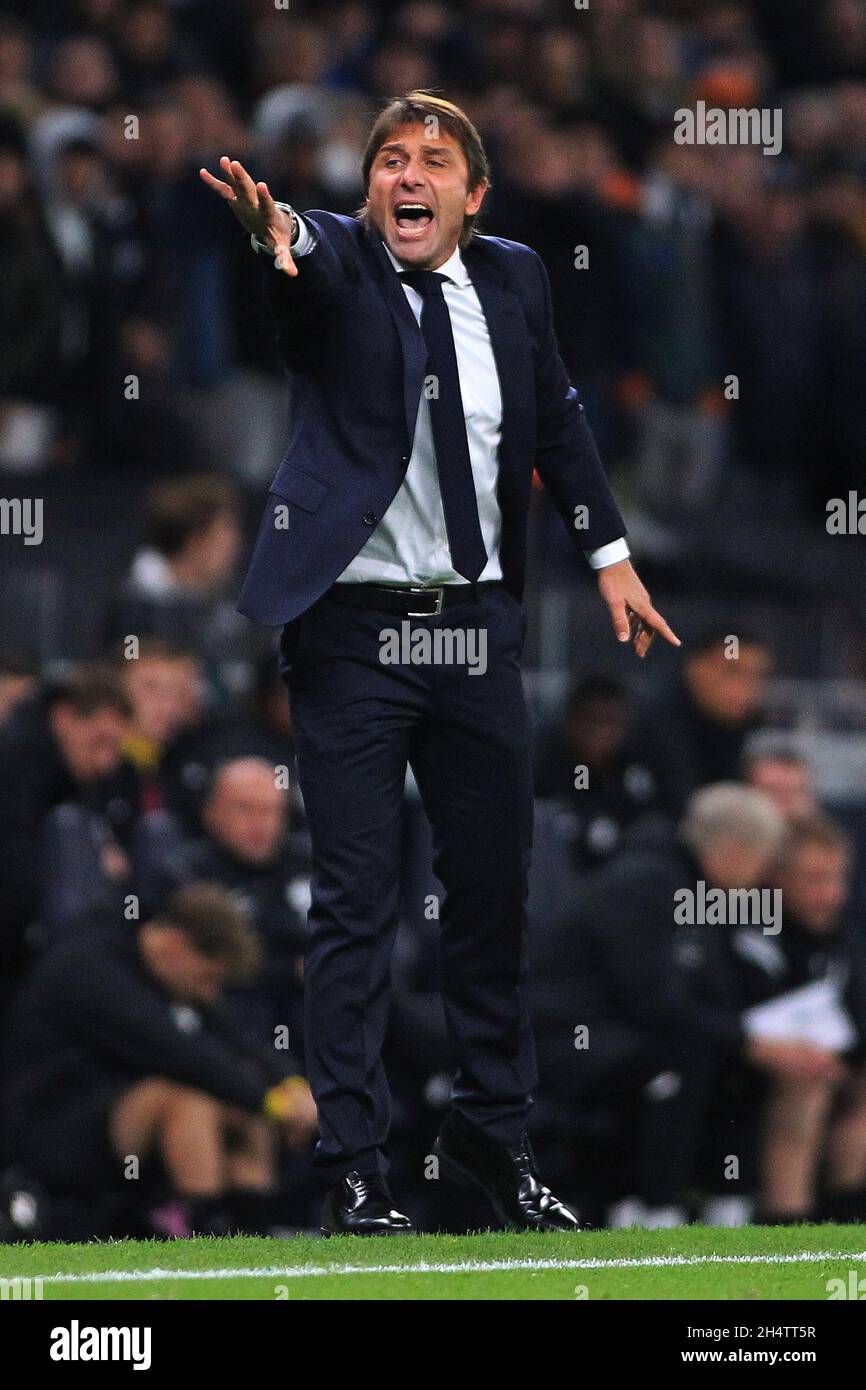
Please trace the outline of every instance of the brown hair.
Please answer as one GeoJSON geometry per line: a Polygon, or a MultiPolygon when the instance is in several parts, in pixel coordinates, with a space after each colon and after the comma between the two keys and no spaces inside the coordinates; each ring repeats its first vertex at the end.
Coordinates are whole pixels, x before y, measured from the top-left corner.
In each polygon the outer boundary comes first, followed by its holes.
{"type": "Polygon", "coordinates": [[[789,824],[786,836],[780,851],[779,862],[781,867],[789,867],[800,850],[808,846],[815,845],[823,849],[842,854],[849,858],[851,853],[851,843],[845,831],[830,817],[822,812],[812,814],[796,818],[789,824]]]}
{"type": "Polygon", "coordinates": [[[191,946],[204,957],[225,964],[231,983],[240,983],[255,976],[260,969],[262,955],[260,943],[247,913],[232,893],[215,882],[199,881],[185,884],[170,895],[152,924],[169,924],[182,931],[191,946]]]}
{"type": "Polygon", "coordinates": [[[79,717],[89,717],[106,708],[112,709],[125,718],[130,717],[131,707],[121,680],[116,670],[105,661],[80,664],[46,686],[45,698],[48,708],[52,709],[61,704],[70,706],[79,717]]]}
{"type": "MultiPolygon", "coordinates": [[[[455,139],[465,156],[468,168],[468,192],[472,192],[485,180],[489,181],[490,167],[480,134],[465,112],[455,104],[427,91],[415,90],[402,97],[394,98],[380,113],[371,130],[362,160],[362,173],[365,189],[369,189],[370,175],[373,163],[380,149],[398,129],[406,125],[424,123],[431,119],[455,139]]],[[[464,217],[464,226],[460,241],[461,248],[467,246],[472,239],[479,214],[464,217]]],[[[360,220],[367,222],[368,212],[365,204],[357,214],[360,220]]]]}
{"type": "Polygon", "coordinates": [[[159,484],[149,495],[146,504],[146,529],[149,542],[163,554],[170,557],[178,554],[190,538],[207,530],[220,514],[239,511],[238,493],[232,484],[220,476],[209,474],[196,474],[159,484]]]}

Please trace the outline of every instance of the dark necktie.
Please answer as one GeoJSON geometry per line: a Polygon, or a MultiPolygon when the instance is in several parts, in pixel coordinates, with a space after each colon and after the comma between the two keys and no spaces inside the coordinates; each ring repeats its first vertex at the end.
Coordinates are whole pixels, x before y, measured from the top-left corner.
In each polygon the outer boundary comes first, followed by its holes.
{"type": "Polygon", "coordinates": [[[423,300],[421,328],[428,352],[427,373],[435,379],[430,409],[439,484],[453,568],[472,583],[479,578],[487,562],[487,555],[480,527],[451,322],[442,287],[445,277],[431,270],[401,272],[401,279],[418,291],[423,300]]]}

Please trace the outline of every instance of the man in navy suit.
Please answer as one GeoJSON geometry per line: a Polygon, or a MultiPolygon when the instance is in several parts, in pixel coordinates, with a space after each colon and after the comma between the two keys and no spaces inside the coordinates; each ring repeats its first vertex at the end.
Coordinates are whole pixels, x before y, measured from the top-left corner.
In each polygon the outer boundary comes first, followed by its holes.
{"type": "Polygon", "coordinates": [[[537,469],[579,549],[588,554],[619,638],[644,655],[656,630],[678,643],[630,565],[624,527],[555,341],[547,276],[538,255],[524,245],[474,233],[490,175],[481,137],[461,109],[420,91],[390,103],[373,126],[362,166],[368,199],[356,219],[318,211],[299,215],[228,157],[221,160],[221,180],[202,169],[202,179],[228,202],[261,255],[280,348],[293,380],[292,437],[273,484],[239,607],[258,622],[282,625],[282,671],[290,692],[300,780],[313,844],[314,869],[305,975],[307,1064],[321,1124],[316,1161],[329,1183],[322,1230],[368,1234],[409,1231],[412,1225],[395,1207],[386,1181],[389,1095],[380,1055],[387,1021],[389,962],[397,915],[401,806],[407,765],[411,765],[433,828],[436,872],[447,891],[441,909],[441,989],[457,1069],[450,1108],[433,1148],[441,1175],[482,1189],[505,1224],[528,1229],[577,1229],[577,1216],[541,1183],[525,1132],[536,1063],[525,1001],[525,907],[533,815],[528,730],[519,666],[526,627],[521,601],[532,474],[537,469]]]}

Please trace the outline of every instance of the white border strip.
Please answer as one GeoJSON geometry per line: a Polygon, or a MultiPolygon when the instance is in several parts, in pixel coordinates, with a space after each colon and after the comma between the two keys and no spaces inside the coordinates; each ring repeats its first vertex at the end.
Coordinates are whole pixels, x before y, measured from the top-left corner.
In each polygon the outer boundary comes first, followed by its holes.
{"type": "Polygon", "coordinates": [[[155,1268],[150,1270],[126,1270],[17,1276],[8,1273],[3,1278],[28,1277],[49,1284],[136,1282],[163,1280],[223,1280],[235,1278],[264,1278],[297,1279],[338,1275],[450,1274],[521,1271],[630,1269],[691,1267],[706,1265],[779,1265],[833,1261],[866,1261],[866,1252],[833,1251],[815,1252],[807,1251],[793,1254],[664,1256],[611,1259],[535,1259],[441,1263],[418,1262],[407,1264],[377,1265],[329,1265],[271,1266],[258,1268],[188,1269],[155,1268]]]}

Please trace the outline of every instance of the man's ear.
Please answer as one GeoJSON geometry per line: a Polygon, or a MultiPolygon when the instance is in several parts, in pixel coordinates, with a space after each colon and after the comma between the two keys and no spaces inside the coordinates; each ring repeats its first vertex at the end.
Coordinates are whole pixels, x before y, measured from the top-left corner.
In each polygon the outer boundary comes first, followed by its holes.
{"type": "Polygon", "coordinates": [[[467,200],[466,215],[475,215],[480,210],[489,187],[489,180],[483,179],[476,187],[467,193],[467,200]]]}

